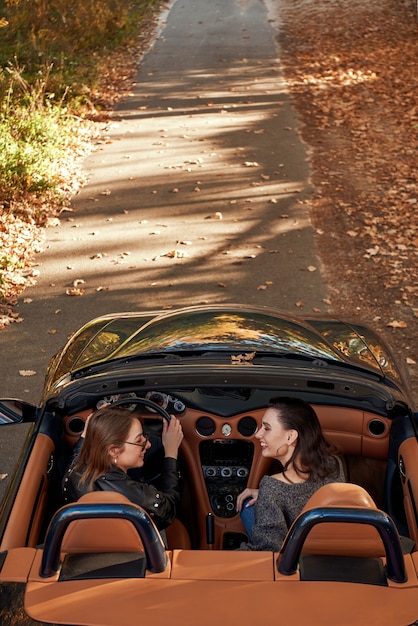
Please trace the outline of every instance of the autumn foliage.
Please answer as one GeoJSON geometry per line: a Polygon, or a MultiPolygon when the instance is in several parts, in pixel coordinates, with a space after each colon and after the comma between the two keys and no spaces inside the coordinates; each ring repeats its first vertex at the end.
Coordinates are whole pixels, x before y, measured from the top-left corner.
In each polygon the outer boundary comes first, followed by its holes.
{"type": "Polygon", "coordinates": [[[133,2],[122,0],[60,0],[4,0],[0,5],[4,5],[3,9],[4,27],[3,36],[14,42],[20,52],[36,52],[40,55],[48,55],[54,48],[57,53],[71,53],[91,50],[103,45],[112,43],[121,36],[121,31],[129,31],[133,14],[132,9],[133,5],[139,5],[145,8],[156,4],[154,0],[144,0],[133,2]]]}
{"type": "Polygon", "coordinates": [[[30,257],[39,247],[40,229],[65,210],[66,202],[78,185],[77,159],[82,157],[92,136],[88,119],[107,104],[112,104],[121,89],[117,81],[121,56],[124,60],[124,79],[128,73],[127,48],[134,46],[147,30],[146,23],[159,6],[160,0],[0,0],[0,329],[6,306],[6,319],[10,318],[10,304],[31,279],[30,257]],[[115,89],[109,90],[108,85],[113,81],[115,89]],[[110,90],[111,96],[101,96],[110,90]]]}

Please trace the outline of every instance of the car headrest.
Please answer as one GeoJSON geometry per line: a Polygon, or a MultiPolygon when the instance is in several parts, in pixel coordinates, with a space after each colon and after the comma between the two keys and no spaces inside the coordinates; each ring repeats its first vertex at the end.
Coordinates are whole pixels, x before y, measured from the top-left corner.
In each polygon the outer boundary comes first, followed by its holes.
{"type": "MultiPolygon", "coordinates": [[[[369,557],[384,556],[385,552],[382,541],[376,528],[367,524],[346,522],[330,523],[324,522],[316,525],[307,536],[302,552],[310,554],[369,557]]],[[[376,505],[367,491],[360,486],[350,483],[330,483],[321,487],[307,502],[301,513],[312,509],[326,507],[369,509],[377,509],[376,505]]]]}

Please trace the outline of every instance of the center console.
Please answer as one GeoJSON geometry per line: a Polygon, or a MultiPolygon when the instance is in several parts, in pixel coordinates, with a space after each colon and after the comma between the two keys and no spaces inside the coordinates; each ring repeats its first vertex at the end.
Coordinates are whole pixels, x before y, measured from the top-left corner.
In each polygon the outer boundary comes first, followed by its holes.
{"type": "Polygon", "coordinates": [[[239,493],[243,491],[246,487],[253,460],[254,446],[252,442],[237,440],[214,439],[200,443],[200,457],[203,474],[212,510],[215,515],[222,518],[230,518],[236,516],[236,500],[239,493]]]}

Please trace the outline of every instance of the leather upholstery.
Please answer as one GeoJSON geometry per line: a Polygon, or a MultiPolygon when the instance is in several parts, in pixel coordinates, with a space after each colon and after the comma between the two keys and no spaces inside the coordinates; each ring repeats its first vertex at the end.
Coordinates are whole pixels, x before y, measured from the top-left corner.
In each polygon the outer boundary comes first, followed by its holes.
{"type": "MultiPolygon", "coordinates": [[[[320,523],[313,528],[306,539],[302,552],[306,554],[336,555],[345,556],[374,557],[384,556],[385,552],[378,531],[370,525],[351,523],[320,523]]],[[[309,500],[301,512],[320,507],[340,507],[377,509],[376,505],[367,491],[358,485],[347,483],[332,483],[322,486],[309,500]]]]}

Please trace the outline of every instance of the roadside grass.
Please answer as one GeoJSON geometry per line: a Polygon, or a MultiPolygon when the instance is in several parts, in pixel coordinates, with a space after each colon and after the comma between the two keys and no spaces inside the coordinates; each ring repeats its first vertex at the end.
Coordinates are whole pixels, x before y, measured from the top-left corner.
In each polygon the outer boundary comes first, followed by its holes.
{"type": "Polygon", "coordinates": [[[78,169],[80,160],[93,146],[96,130],[94,122],[107,108],[111,108],[118,96],[114,88],[121,84],[117,73],[121,71],[120,58],[124,59],[124,69],[132,51],[131,71],[136,67],[141,41],[146,40],[153,17],[159,10],[162,0],[66,0],[0,0],[0,329],[1,325],[1,305],[14,304],[17,296],[25,287],[33,253],[39,250],[40,230],[65,209],[80,180],[78,169]]]}

